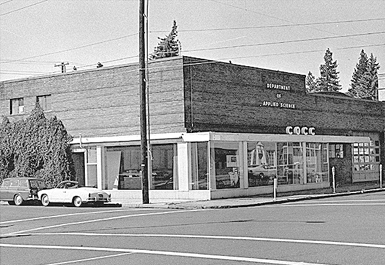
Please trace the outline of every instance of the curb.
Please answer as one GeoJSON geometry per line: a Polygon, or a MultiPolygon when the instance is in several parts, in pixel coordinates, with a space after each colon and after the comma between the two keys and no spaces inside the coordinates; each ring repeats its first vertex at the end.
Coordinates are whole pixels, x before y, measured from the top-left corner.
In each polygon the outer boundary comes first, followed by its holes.
{"type": "Polygon", "coordinates": [[[353,191],[338,193],[324,194],[310,195],[306,195],[298,197],[292,197],[282,198],[275,200],[264,201],[252,203],[236,204],[212,205],[193,205],[183,206],[183,203],[171,203],[165,206],[170,209],[225,209],[232,208],[253,207],[267,205],[277,204],[281,204],[291,202],[302,201],[316,199],[320,199],[334,197],[339,197],[359,194],[368,193],[372,193],[385,191],[385,188],[378,188],[374,189],[357,191],[353,191]]]}

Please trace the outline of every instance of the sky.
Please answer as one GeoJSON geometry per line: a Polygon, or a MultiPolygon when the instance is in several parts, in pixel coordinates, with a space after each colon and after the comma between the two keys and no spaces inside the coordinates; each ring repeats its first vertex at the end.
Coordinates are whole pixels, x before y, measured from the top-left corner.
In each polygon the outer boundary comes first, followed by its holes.
{"type": "MultiPolygon", "coordinates": [[[[169,33],[175,19],[178,27],[178,38],[182,46],[182,55],[221,61],[306,75],[310,70],[314,76],[319,77],[319,67],[324,61],[323,57],[327,48],[333,52],[333,60],[337,60],[342,93],[348,90],[353,71],[358,61],[362,48],[369,56],[372,52],[380,64],[380,82],[385,83],[385,0],[148,0],[148,45],[150,54],[158,42],[158,37],[163,37],[169,33]]],[[[101,62],[105,66],[111,66],[138,62],[139,0],[0,0],[0,81],[61,73],[61,68],[54,65],[68,61],[67,72],[72,71],[74,66],[79,70],[96,68],[97,63],[101,62]]]]}

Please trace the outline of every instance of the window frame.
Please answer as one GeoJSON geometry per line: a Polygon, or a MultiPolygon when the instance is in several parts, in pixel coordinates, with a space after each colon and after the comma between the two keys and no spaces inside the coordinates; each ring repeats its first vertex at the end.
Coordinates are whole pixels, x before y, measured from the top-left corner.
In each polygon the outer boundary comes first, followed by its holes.
{"type": "Polygon", "coordinates": [[[51,94],[47,94],[45,95],[40,95],[36,96],[36,103],[38,103],[41,108],[45,111],[49,111],[52,110],[51,103],[51,94]]]}
{"type": "Polygon", "coordinates": [[[17,115],[24,114],[25,112],[24,98],[22,97],[18,98],[14,98],[10,99],[10,115],[17,115]]]}

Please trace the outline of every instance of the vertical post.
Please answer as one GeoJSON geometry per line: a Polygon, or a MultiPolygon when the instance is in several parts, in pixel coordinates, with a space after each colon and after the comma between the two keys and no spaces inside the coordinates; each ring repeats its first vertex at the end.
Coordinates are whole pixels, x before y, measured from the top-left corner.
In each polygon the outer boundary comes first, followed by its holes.
{"type": "Polygon", "coordinates": [[[139,83],[140,105],[140,120],[141,142],[141,165],[142,187],[142,200],[143,204],[149,204],[149,196],[148,173],[148,164],[147,141],[147,128],[146,105],[146,69],[145,64],[146,60],[145,55],[145,0],[140,0],[139,9],[139,83]]]}
{"type": "Polygon", "coordinates": [[[383,167],[381,163],[380,166],[380,175],[379,182],[381,183],[379,183],[381,190],[383,186],[383,184],[382,186],[383,178],[383,174],[382,176],[383,172],[383,167]]]}
{"type": "Polygon", "coordinates": [[[334,167],[332,167],[332,171],[333,183],[333,193],[336,193],[336,168],[334,167]]]}
{"type": "Polygon", "coordinates": [[[61,62],[60,64],[56,64],[53,66],[57,67],[61,67],[61,73],[66,73],[66,65],[70,65],[69,64],[68,62],[61,62]]]}
{"type": "Polygon", "coordinates": [[[273,182],[274,180],[273,185],[274,189],[273,194],[273,199],[275,202],[277,195],[277,178],[275,175],[273,182]]]}

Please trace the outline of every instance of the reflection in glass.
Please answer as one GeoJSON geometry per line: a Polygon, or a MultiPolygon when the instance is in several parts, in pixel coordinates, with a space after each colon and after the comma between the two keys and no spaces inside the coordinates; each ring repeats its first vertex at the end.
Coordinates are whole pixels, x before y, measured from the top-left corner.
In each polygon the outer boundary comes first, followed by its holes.
{"type": "Polygon", "coordinates": [[[248,176],[248,186],[251,187],[269,185],[273,183],[273,180],[276,175],[276,144],[271,142],[249,142],[247,145],[248,176]]]}
{"type": "Polygon", "coordinates": [[[235,188],[240,188],[240,173],[239,168],[240,164],[239,149],[239,143],[215,143],[214,152],[213,152],[215,164],[215,175],[216,189],[235,188]]]}
{"type": "Polygon", "coordinates": [[[200,142],[191,144],[192,170],[192,174],[190,182],[190,189],[195,190],[207,190],[208,188],[208,146],[207,142],[200,142]]]}

